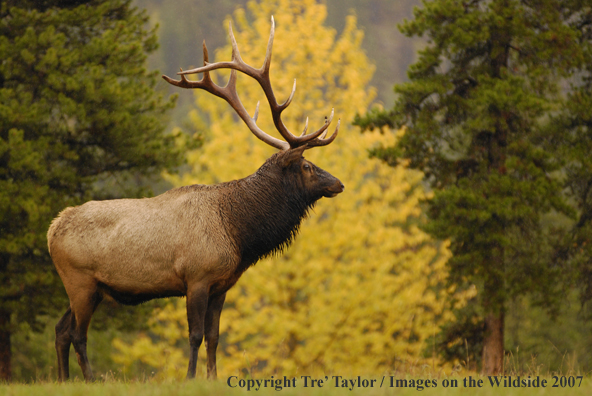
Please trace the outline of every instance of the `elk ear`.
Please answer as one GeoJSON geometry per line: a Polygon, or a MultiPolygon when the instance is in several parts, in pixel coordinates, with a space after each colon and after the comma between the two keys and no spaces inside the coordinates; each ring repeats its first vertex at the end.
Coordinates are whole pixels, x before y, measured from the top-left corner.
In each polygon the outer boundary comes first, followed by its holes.
{"type": "Polygon", "coordinates": [[[291,149],[286,150],[282,156],[281,160],[280,161],[280,165],[284,168],[289,166],[296,161],[302,158],[304,150],[307,148],[307,144],[299,147],[291,149]]]}

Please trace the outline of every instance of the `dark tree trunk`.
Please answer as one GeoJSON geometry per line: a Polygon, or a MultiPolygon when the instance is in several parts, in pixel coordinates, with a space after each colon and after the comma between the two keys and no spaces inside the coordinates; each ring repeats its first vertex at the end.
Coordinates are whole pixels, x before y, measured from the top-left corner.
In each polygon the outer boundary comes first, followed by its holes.
{"type": "Polygon", "coordinates": [[[11,377],[11,344],[10,321],[10,311],[0,308],[0,382],[10,381],[11,377]]]}
{"type": "Polygon", "coordinates": [[[482,373],[485,375],[497,375],[503,372],[504,348],[504,315],[503,311],[496,313],[489,313],[485,319],[485,330],[482,360],[482,373]]]}

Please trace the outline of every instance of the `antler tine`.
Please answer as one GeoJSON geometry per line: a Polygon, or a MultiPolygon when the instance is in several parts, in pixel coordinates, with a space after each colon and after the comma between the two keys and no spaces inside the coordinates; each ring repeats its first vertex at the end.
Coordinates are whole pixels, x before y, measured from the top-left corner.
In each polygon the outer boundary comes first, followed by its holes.
{"type": "Polygon", "coordinates": [[[276,99],[271,84],[269,74],[275,29],[275,22],[272,15],[271,20],[271,28],[264,62],[261,68],[257,69],[245,63],[242,59],[233,32],[231,23],[229,23],[229,35],[232,47],[232,61],[209,63],[207,59],[207,49],[204,42],[204,66],[186,71],[182,70],[177,74],[181,76],[181,80],[175,80],[163,75],[166,81],[174,85],[184,88],[200,88],[226,100],[249,127],[258,138],[279,149],[296,148],[307,144],[311,147],[330,143],[336,135],[337,131],[328,139],[324,139],[325,133],[331,122],[334,114],[333,108],[330,116],[321,128],[310,135],[306,135],[308,120],[302,136],[296,136],[289,131],[281,119],[281,114],[290,104],[294,96],[296,88],[296,79],[290,95],[286,101],[280,105],[276,99]],[[257,107],[253,118],[251,118],[240,101],[236,89],[236,71],[239,71],[255,79],[263,90],[270,106],[274,125],[285,140],[283,141],[275,138],[262,131],[256,124],[259,111],[259,103],[257,107]],[[210,71],[223,68],[232,70],[228,84],[223,88],[215,84],[209,75],[210,71]],[[204,73],[204,77],[198,81],[188,81],[184,75],[204,73]]]}
{"type": "MultiPolygon", "coordinates": [[[[326,136],[327,134],[327,130],[326,130],[316,139],[323,140],[326,136]]],[[[338,120],[338,124],[340,124],[340,120],[338,120]]]]}
{"type": "Polygon", "coordinates": [[[308,129],[308,124],[309,118],[307,117],[305,122],[305,126],[303,131],[301,135],[299,136],[305,136],[308,129]]]}
{"type": "Polygon", "coordinates": [[[284,103],[278,106],[278,111],[280,112],[287,108],[291,102],[294,96],[296,89],[296,79],[294,79],[294,82],[292,90],[289,97],[288,98],[284,103]]]}
{"type": "Polygon", "coordinates": [[[253,118],[254,121],[257,121],[259,112],[259,108],[260,102],[258,101],[257,103],[255,112],[253,118]]]}
{"type": "Polygon", "coordinates": [[[327,145],[334,141],[337,136],[340,125],[340,120],[339,118],[336,128],[334,132],[330,137],[326,139],[324,138],[326,134],[326,129],[323,134],[323,135],[307,143],[307,149],[314,147],[326,146],[327,145]]]}
{"type": "MultiPolygon", "coordinates": [[[[204,39],[202,43],[203,55],[204,66],[207,65],[207,64],[209,60],[209,56],[205,39],[204,39]]],[[[209,76],[209,73],[208,74],[209,76]]]]}
{"type": "Polygon", "coordinates": [[[236,40],[233,33],[232,26],[231,22],[229,22],[229,35],[231,40],[232,52],[232,60],[234,61],[235,59],[240,63],[247,65],[242,61],[236,40]]]}
{"type": "Polygon", "coordinates": [[[272,14],[271,19],[271,23],[270,36],[269,36],[265,59],[263,64],[262,69],[264,73],[269,74],[269,72],[271,61],[272,49],[275,31],[275,22],[272,14]]]}

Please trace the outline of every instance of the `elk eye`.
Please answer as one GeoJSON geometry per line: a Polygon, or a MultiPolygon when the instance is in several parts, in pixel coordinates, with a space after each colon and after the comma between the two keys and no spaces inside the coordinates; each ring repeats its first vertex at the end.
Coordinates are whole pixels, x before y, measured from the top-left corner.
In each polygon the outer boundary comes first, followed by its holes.
{"type": "Polygon", "coordinates": [[[304,164],[304,166],[303,166],[306,171],[307,169],[307,171],[311,169],[309,164],[304,164]]]}

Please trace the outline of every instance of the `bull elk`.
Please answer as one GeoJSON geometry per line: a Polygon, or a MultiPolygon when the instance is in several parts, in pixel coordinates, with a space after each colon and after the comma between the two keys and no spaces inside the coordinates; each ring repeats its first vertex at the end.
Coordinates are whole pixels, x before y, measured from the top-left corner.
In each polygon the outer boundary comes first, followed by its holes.
{"type": "Polygon", "coordinates": [[[289,98],[281,105],[276,101],[269,77],[274,30],[273,16],[265,61],[260,69],[253,68],[242,60],[230,25],[229,32],[232,45],[232,61],[209,63],[204,40],[204,67],[179,72],[180,80],[162,76],[170,84],[183,88],[203,89],[227,101],[258,139],[278,149],[255,173],[242,179],[214,185],[193,185],[176,188],[152,198],[91,201],[80,206],[66,208],[53,220],[47,235],[49,252],[69,298],[70,305],[55,327],[59,380],[69,378],[69,350],[72,343],[86,381],[94,379],[86,352],[87,332],[93,312],[105,297],[123,304],[134,305],[156,298],[175,296],[186,296],[190,351],[187,379],[195,376],[198,350],[204,338],[207,352],[207,377],[216,379],[216,351],[219,335],[219,320],[227,291],[236,283],[245,270],[262,258],[280,252],[290,245],[307,213],[321,197],[335,197],[344,190],[343,184],[336,178],[303,158],[304,149],[330,144],[338,134],[339,122],[332,136],[325,138],[334,111],[322,127],[311,134],[293,135],[282,122],[281,114],[291,102],[296,88],[295,82],[289,98]],[[271,136],[257,126],[258,104],[254,117],[250,117],[238,97],[236,89],[237,70],[259,82],[269,104],[275,126],[285,141],[271,136]],[[216,69],[232,69],[226,87],[215,85],[208,72],[216,69]],[[189,81],[184,75],[203,73],[201,81],[189,81]]]}

